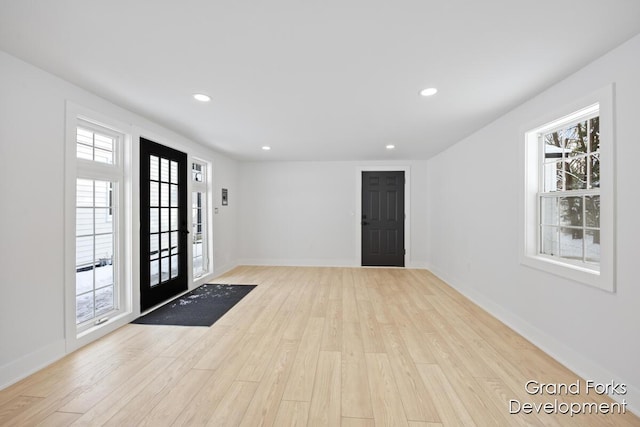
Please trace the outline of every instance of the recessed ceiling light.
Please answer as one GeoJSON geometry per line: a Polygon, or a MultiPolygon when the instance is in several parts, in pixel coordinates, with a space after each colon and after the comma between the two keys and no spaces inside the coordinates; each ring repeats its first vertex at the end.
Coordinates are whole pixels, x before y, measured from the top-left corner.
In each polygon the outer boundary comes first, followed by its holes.
{"type": "Polygon", "coordinates": [[[395,148],[395,145],[391,144],[387,144],[389,145],[386,145],[386,149],[389,150],[391,150],[395,148]]]}
{"type": "Polygon", "coordinates": [[[197,100],[203,102],[209,102],[211,99],[209,95],[203,94],[198,93],[193,95],[193,97],[197,100]]]}
{"type": "Polygon", "coordinates": [[[271,147],[269,146],[262,146],[262,150],[267,151],[271,150],[271,147]]]}
{"type": "Polygon", "coordinates": [[[438,91],[436,88],[426,88],[428,89],[423,89],[420,93],[420,95],[427,97],[435,95],[438,91]]]}

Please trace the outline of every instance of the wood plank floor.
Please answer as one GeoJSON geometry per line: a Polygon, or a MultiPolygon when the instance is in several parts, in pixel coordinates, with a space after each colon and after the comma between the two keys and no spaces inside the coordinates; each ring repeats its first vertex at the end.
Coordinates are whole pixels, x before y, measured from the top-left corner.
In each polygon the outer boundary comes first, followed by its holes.
{"type": "Polygon", "coordinates": [[[391,269],[270,267],[237,267],[214,282],[259,285],[211,328],[140,325],[130,324],[68,356],[45,369],[0,392],[0,425],[14,426],[134,426],[138,425],[159,426],[424,426],[640,426],[640,419],[632,414],[568,415],[539,413],[509,414],[509,399],[538,404],[557,401],[576,405],[613,402],[606,397],[581,395],[529,395],[523,387],[527,381],[572,384],[581,379],[425,270],[391,269]]]}

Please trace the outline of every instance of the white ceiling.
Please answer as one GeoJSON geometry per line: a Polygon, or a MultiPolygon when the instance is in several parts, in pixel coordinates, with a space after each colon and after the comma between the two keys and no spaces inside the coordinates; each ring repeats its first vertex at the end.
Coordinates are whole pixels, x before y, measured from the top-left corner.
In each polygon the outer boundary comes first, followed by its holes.
{"type": "Polygon", "coordinates": [[[0,49],[14,55],[193,139],[241,160],[327,160],[426,159],[473,132],[640,32],[640,0],[386,0],[215,0],[0,0],[0,49]],[[440,91],[432,98],[419,97],[419,90],[435,85],[440,91]],[[190,96],[199,91],[213,97],[208,104],[199,103],[190,96]],[[385,144],[396,144],[394,152],[385,151],[385,144]],[[274,147],[269,153],[259,149],[265,144],[274,147]]]}

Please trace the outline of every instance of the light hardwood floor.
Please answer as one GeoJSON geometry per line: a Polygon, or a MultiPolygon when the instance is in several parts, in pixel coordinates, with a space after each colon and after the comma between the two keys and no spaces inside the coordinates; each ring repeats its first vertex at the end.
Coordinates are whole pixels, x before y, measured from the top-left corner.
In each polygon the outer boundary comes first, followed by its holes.
{"type": "Polygon", "coordinates": [[[244,426],[429,426],[639,426],[640,419],[628,412],[624,415],[509,414],[509,399],[540,404],[548,402],[613,402],[606,397],[581,395],[528,395],[523,387],[528,380],[567,384],[584,381],[425,270],[398,269],[239,267],[214,282],[260,285],[210,328],[138,325],[131,324],[91,344],[5,390],[0,391],[0,425],[93,426],[175,425],[244,426]]]}

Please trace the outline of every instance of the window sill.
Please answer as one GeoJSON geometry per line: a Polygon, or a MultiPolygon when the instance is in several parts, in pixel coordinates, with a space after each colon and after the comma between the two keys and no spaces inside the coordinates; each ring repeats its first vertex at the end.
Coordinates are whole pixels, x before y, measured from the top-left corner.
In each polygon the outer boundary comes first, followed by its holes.
{"type": "Polygon", "coordinates": [[[68,337],[66,347],[67,353],[69,353],[100,338],[129,323],[135,319],[132,313],[129,311],[127,312],[123,312],[108,319],[108,321],[76,333],[73,337],[68,337]]]}
{"type": "Polygon", "coordinates": [[[597,270],[562,262],[557,260],[541,256],[529,255],[524,255],[521,259],[521,264],[533,268],[584,284],[597,288],[610,293],[615,292],[613,286],[613,280],[609,280],[597,270]]]}

